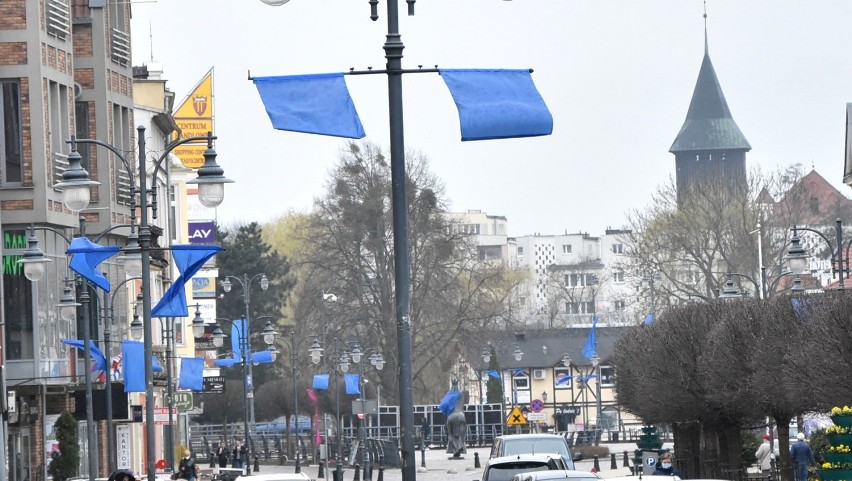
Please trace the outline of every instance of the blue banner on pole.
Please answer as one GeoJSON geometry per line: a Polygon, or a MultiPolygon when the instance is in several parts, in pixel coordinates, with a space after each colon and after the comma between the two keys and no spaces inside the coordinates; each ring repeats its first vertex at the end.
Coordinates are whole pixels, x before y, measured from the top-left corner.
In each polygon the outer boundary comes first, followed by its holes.
{"type": "Polygon", "coordinates": [[[313,376],[312,389],[319,390],[328,390],[329,378],[329,374],[317,374],[313,376]]]}
{"type": "Polygon", "coordinates": [[[529,70],[489,69],[440,69],[440,73],[451,94],[458,109],[461,127],[462,141],[497,139],[550,135],[553,129],[553,118],[543,99],[536,88],[529,70]]]}
{"type": "Polygon", "coordinates": [[[596,327],[598,321],[598,317],[594,315],[591,329],[585,345],[582,350],[582,355],[587,358],[591,359],[597,355],[596,327]]]}
{"type": "Polygon", "coordinates": [[[92,242],[87,237],[77,237],[72,240],[67,252],[72,254],[69,264],[69,268],[105,291],[110,292],[110,285],[109,280],[96,268],[99,264],[116,254],[120,249],[118,246],[102,246],[92,242]]]}
{"type": "Polygon", "coordinates": [[[143,342],[137,341],[126,340],[122,342],[122,361],[124,365],[124,370],[125,392],[146,392],[144,365],[145,361],[143,342]]]}
{"type": "Polygon", "coordinates": [[[179,388],[188,389],[195,391],[203,391],[203,378],[204,358],[193,358],[181,357],[181,367],[179,381],[179,388]]]}
{"type": "MultiPolygon", "coordinates": [[[[93,341],[90,340],[90,348],[89,350],[92,361],[92,366],[90,367],[92,371],[106,371],[106,359],[104,354],[101,350],[97,348],[93,341]]],[[[65,344],[80,350],[82,351],[84,344],[83,340],[71,339],[61,341],[65,344]]]]}
{"type": "Polygon", "coordinates": [[[209,259],[223,249],[219,246],[207,245],[172,245],[171,250],[174,261],[180,273],[179,277],[169,288],[151,312],[152,317],[188,317],[189,313],[186,301],[185,285],[203,266],[209,259]]]}
{"type": "Polygon", "coordinates": [[[346,394],[355,395],[360,394],[359,381],[359,374],[344,374],[344,380],[345,384],[346,394]]]}

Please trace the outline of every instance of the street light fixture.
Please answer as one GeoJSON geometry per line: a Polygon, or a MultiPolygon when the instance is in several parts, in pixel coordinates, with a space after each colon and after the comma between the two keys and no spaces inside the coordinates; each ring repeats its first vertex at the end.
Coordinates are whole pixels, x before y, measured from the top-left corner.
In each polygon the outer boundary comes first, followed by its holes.
{"type": "Polygon", "coordinates": [[[816,234],[831,248],[832,275],[839,274],[838,286],[838,290],[845,290],[845,276],[851,271],[844,260],[844,250],[842,226],[842,221],[838,218],[835,222],[835,241],[834,245],[829,238],[819,231],[811,228],[796,226],[792,226],[792,234],[787,254],[785,258],[791,271],[799,275],[807,272],[809,257],[804,249],[801,245],[801,240],[798,235],[798,231],[808,231],[816,234]]]}
{"type": "Polygon", "coordinates": [[[363,363],[359,363],[362,357],[366,352],[372,352],[368,360],[379,372],[384,368],[384,360],[382,354],[375,348],[369,348],[362,352],[359,343],[355,342],[351,347],[350,354],[352,361],[358,365],[359,371],[359,387],[361,402],[362,419],[361,420],[361,433],[362,465],[363,479],[370,479],[369,474],[371,471],[369,464],[369,454],[367,448],[367,427],[366,423],[367,419],[366,398],[366,394],[364,388],[364,374],[363,363]]]}
{"type": "MultiPolygon", "coordinates": [[[[112,145],[95,139],[76,139],[73,135],[70,141],[69,168],[62,174],[62,181],[52,187],[62,191],[63,202],[71,211],[80,212],[88,206],[90,198],[90,187],[97,184],[81,166],[81,158],[77,150],[77,143],[94,144],[105,148],[113,153],[123,164],[139,197],[139,201],[132,211],[138,206],[141,215],[138,234],[141,255],[143,347],[145,361],[146,447],[147,475],[148,481],[156,481],[155,423],[154,418],[153,368],[150,360],[152,355],[151,288],[151,234],[148,211],[156,197],[156,188],[148,188],[148,178],[146,136],[144,126],[137,126],[137,176],[123,151],[112,145]]],[[[158,151],[159,155],[153,164],[152,179],[158,179],[164,161],[175,148],[188,143],[206,141],[208,146],[204,153],[204,164],[197,172],[197,178],[186,183],[198,185],[198,199],[206,207],[214,207],[220,204],[224,197],[224,184],[234,182],[224,177],[222,168],[216,163],[216,152],[213,147],[214,136],[209,131],[206,137],[191,137],[174,140],[158,151]]],[[[152,215],[156,219],[156,209],[152,215]]]]}

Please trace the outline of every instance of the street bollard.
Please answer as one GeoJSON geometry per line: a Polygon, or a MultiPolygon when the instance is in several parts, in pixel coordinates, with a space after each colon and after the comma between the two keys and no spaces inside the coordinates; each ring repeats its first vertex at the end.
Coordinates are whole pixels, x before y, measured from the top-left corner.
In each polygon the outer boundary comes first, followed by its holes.
{"type": "Polygon", "coordinates": [[[426,468],[425,453],[425,449],[421,449],[421,467],[426,468]]]}
{"type": "Polygon", "coordinates": [[[475,452],[474,455],[474,468],[476,469],[480,469],[481,467],[481,465],[478,452],[475,452]]]}
{"type": "Polygon", "coordinates": [[[628,455],[628,451],[626,449],[623,453],[623,463],[622,467],[630,467],[628,455]]]}
{"type": "Polygon", "coordinates": [[[611,464],[610,469],[614,470],[617,469],[617,464],[616,455],[615,453],[611,453],[611,464]]]}
{"type": "Polygon", "coordinates": [[[211,451],[210,456],[209,468],[215,468],[216,466],[215,458],[213,453],[211,451]]]}
{"type": "Polygon", "coordinates": [[[368,464],[364,469],[363,477],[365,481],[372,481],[372,474],[373,468],[372,464],[368,464]]]}
{"type": "Polygon", "coordinates": [[[594,455],[594,468],[595,472],[600,472],[600,467],[598,455],[594,455]]]}
{"type": "Polygon", "coordinates": [[[355,468],[353,481],[361,481],[361,467],[359,464],[355,464],[355,468]]]}
{"type": "Polygon", "coordinates": [[[259,457],[255,455],[254,460],[253,472],[259,472],[259,457]]]}
{"type": "Polygon", "coordinates": [[[343,474],[340,468],[340,464],[336,458],[335,461],[335,468],[333,472],[333,477],[334,481],[343,481],[342,474],[343,474]]]}
{"type": "Polygon", "coordinates": [[[384,481],[384,466],[382,462],[380,462],[378,473],[377,481],[384,481]]]}
{"type": "Polygon", "coordinates": [[[324,462],[320,460],[318,470],[317,479],[321,479],[325,478],[324,469],[324,462]]]}

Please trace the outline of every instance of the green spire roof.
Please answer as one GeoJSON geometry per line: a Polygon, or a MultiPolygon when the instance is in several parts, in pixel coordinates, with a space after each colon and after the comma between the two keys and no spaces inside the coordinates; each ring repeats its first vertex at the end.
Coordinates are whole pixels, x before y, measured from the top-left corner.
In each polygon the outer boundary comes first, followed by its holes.
{"type": "Polygon", "coordinates": [[[708,53],[705,47],[705,53],[685,122],[670,149],[671,153],[690,151],[721,150],[751,150],[751,147],[732,117],[708,53]]]}

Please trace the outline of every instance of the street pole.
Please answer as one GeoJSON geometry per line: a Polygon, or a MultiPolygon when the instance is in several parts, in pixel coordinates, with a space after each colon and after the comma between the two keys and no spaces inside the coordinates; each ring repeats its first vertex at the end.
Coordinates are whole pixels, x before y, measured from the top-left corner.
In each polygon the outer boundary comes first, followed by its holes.
{"type": "MultiPolygon", "coordinates": [[[[243,371],[243,385],[244,395],[246,400],[244,404],[244,425],[245,441],[247,444],[247,450],[253,454],[252,443],[250,438],[249,423],[249,395],[250,391],[249,384],[249,367],[251,363],[247,356],[251,354],[248,353],[248,335],[249,325],[248,320],[244,318],[244,325],[239,334],[238,339],[240,346],[241,356],[243,371]]],[[[247,459],[244,473],[249,476],[252,471],[250,463],[252,459],[247,459]]]]}
{"type": "Polygon", "coordinates": [[[114,456],[115,446],[113,418],[112,392],[111,351],[111,335],[112,313],[106,310],[111,307],[107,302],[107,293],[105,290],[103,294],[104,300],[104,309],[107,313],[104,317],[104,353],[106,362],[105,379],[106,412],[107,422],[107,458],[108,472],[111,473],[115,470],[114,456]]]}
{"type": "Polygon", "coordinates": [[[162,318],[161,320],[165,329],[166,353],[167,393],[168,418],[169,434],[166,457],[167,465],[174,473],[175,470],[174,460],[175,442],[175,426],[173,414],[174,406],[174,390],[173,379],[172,362],[174,354],[174,317],[167,317],[164,322],[162,318]]]}
{"type": "Polygon", "coordinates": [[[90,346],[91,342],[90,323],[90,299],[88,284],[82,277],[77,276],[77,298],[80,302],[79,315],[82,323],[84,350],[83,348],[85,391],[87,397],[86,408],[88,463],[88,480],[93,481],[98,475],[98,451],[96,429],[93,417],[91,366],[92,361],[90,346]]]}
{"type": "Polygon", "coordinates": [[[290,346],[292,375],[293,379],[293,385],[295,421],[296,448],[295,457],[295,473],[301,473],[300,456],[301,452],[300,451],[299,435],[300,428],[299,424],[300,420],[299,411],[297,373],[296,363],[297,359],[296,354],[296,344],[295,331],[291,329],[291,342],[290,346]]]}

